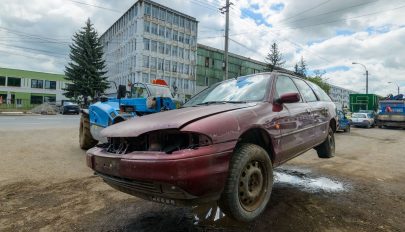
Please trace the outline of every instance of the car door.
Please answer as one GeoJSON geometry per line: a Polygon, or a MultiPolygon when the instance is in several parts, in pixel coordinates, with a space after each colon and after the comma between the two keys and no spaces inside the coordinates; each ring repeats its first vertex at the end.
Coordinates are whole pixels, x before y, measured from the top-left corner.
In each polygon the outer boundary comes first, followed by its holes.
{"type": "Polygon", "coordinates": [[[310,107],[311,109],[313,120],[312,134],[310,144],[312,146],[316,145],[325,140],[328,130],[329,114],[329,110],[326,105],[326,102],[320,100],[316,95],[311,87],[303,80],[294,77],[294,81],[298,87],[299,90],[310,107]]]}
{"type": "MultiPolygon", "coordinates": [[[[311,135],[312,120],[313,121],[309,105],[301,97],[301,101],[296,103],[283,104],[283,109],[279,113],[278,124],[280,128],[280,135],[281,151],[279,157],[279,162],[283,162],[292,158],[299,154],[304,150],[308,149],[311,135]]],[[[282,75],[277,77],[276,83],[274,100],[278,98],[282,95],[288,93],[300,93],[293,81],[290,77],[282,75]]]]}

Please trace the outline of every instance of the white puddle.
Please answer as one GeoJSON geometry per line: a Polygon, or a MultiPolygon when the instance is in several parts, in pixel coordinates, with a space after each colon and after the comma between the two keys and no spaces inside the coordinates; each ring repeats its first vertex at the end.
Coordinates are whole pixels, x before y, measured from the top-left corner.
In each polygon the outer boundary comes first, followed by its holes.
{"type": "Polygon", "coordinates": [[[305,191],[314,192],[324,191],[325,192],[338,192],[347,191],[343,183],[324,177],[312,178],[305,175],[311,171],[292,169],[290,170],[276,171],[274,172],[275,176],[275,183],[287,184],[299,187],[305,191]]]}

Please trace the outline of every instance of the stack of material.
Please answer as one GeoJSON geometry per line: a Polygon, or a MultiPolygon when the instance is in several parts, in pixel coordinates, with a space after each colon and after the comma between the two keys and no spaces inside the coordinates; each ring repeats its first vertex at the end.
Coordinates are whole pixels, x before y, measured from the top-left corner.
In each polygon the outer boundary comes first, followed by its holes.
{"type": "Polygon", "coordinates": [[[58,111],[56,106],[48,103],[44,103],[32,109],[31,112],[33,113],[47,115],[53,115],[57,114],[58,111]]]}

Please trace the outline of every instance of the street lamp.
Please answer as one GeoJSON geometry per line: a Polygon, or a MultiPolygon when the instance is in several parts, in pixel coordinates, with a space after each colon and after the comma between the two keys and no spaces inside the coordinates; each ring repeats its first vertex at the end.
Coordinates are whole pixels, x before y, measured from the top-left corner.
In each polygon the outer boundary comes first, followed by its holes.
{"type": "Polygon", "coordinates": [[[391,84],[395,84],[397,86],[398,96],[400,93],[400,86],[395,82],[387,82],[391,84]]]}
{"type": "Polygon", "coordinates": [[[354,62],[352,62],[353,66],[355,64],[362,65],[364,68],[366,72],[366,94],[368,94],[368,71],[365,65],[360,63],[354,62]]]}

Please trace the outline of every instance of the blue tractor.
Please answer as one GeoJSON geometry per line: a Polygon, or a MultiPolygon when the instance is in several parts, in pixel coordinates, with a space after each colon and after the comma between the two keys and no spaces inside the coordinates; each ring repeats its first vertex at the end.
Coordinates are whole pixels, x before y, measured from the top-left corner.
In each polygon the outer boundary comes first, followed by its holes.
{"type": "Polygon", "coordinates": [[[83,109],[80,124],[79,141],[81,149],[89,149],[100,142],[102,143],[107,142],[106,138],[101,136],[101,130],[109,126],[126,120],[130,118],[138,117],[167,110],[171,110],[176,108],[171,91],[164,81],[160,80],[154,84],[136,83],[131,85],[130,91],[127,90],[125,85],[119,85],[117,89],[117,96],[104,96],[100,97],[100,101],[90,105],[88,109],[83,109]]]}

